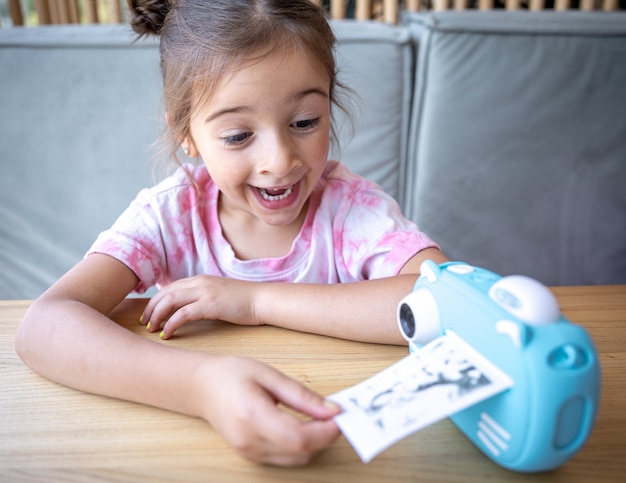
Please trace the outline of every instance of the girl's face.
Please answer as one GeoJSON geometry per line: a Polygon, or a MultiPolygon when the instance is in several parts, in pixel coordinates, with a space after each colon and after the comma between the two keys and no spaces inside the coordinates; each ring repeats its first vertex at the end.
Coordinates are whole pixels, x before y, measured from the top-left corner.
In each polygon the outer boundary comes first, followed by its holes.
{"type": "Polygon", "coordinates": [[[189,145],[191,157],[200,154],[212,178],[221,191],[220,217],[234,217],[245,222],[263,222],[265,226],[294,227],[302,222],[307,201],[324,170],[329,149],[330,117],[330,80],[323,66],[301,51],[293,48],[277,50],[261,60],[249,63],[227,75],[219,82],[210,100],[192,116],[189,138],[184,141],[189,145]]]}

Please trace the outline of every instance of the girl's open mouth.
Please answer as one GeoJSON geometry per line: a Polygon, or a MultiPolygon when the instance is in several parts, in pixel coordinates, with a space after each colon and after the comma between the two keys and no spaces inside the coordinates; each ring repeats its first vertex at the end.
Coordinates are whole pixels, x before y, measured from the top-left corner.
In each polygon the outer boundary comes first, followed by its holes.
{"type": "Polygon", "coordinates": [[[257,188],[262,197],[267,201],[278,201],[283,200],[289,197],[293,192],[293,185],[286,188],[277,189],[273,189],[257,188]]]}
{"type": "Polygon", "coordinates": [[[298,182],[289,186],[277,188],[266,188],[254,187],[253,191],[256,195],[257,199],[261,205],[268,209],[277,209],[289,207],[298,200],[299,187],[300,183],[298,182]]]}

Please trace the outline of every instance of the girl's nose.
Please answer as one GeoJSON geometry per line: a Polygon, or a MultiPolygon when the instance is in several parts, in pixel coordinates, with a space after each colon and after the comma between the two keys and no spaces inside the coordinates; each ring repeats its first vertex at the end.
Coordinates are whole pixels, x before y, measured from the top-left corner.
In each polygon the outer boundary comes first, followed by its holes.
{"type": "Polygon", "coordinates": [[[279,135],[269,137],[259,158],[258,171],[261,174],[270,174],[279,177],[284,177],[297,166],[302,164],[296,153],[296,149],[290,141],[287,136],[279,135]]]}

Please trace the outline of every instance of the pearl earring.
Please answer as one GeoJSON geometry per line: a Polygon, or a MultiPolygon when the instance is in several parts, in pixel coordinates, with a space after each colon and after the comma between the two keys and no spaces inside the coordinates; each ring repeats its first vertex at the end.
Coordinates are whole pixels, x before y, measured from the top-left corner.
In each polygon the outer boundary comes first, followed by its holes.
{"type": "Polygon", "coordinates": [[[188,156],[190,151],[189,152],[189,147],[185,145],[182,145],[183,152],[188,156]]]}

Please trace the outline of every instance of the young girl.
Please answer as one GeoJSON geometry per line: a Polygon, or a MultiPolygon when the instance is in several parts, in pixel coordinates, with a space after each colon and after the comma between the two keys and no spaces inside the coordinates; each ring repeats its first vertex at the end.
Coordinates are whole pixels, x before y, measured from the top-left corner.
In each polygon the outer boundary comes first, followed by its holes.
{"type": "Polygon", "coordinates": [[[341,409],[326,405],[323,398],[271,368],[252,360],[181,350],[135,335],[114,323],[107,315],[131,290],[139,293],[156,284],[161,288],[146,307],[141,319],[149,331],[167,340],[186,322],[203,319],[218,319],[242,325],[268,324],[343,338],[384,343],[403,343],[395,322],[395,305],[411,290],[423,259],[446,260],[434,243],[401,215],[398,205],[375,185],[354,175],[336,161],[327,161],[331,132],[331,108],[336,105],[339,87],[333,55],[334,39],[322,10],[309,0],[178,0],[174,1],[138,0],[131,2],[132,25],[139,34],[159,33],[165,102],[172,154],[179,148],[202,163],[181,164],[177,172],[152,189],[142,191],[111,228],[100,235],[87,256],[38,299],[28,311],[17,333],[16,349],[29,367],[52,380],[86,391],[149,404],[206,419],[243,456],[255,461],[286,465],[304,464],[318,451],[332,444],[340,432],[331,418],[341,409]],[[279,402],[309,416],[306,421],[278,408],[279,402]]]}

